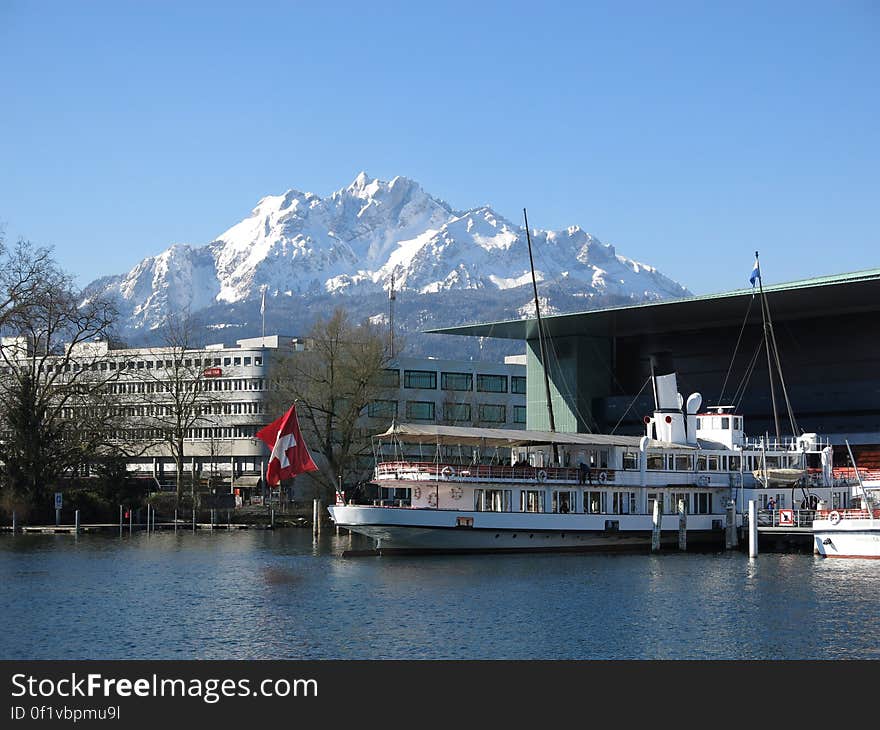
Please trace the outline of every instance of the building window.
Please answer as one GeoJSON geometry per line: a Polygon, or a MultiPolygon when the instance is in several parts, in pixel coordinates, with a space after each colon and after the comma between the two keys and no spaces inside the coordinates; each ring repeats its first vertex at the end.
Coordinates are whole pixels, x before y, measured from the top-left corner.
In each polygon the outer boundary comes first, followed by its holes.
{"type": "Polygon", "coordinates": [[[382,418],[394,418],[397,414],[397,402],[392,400],[378,400],[369,404],[367,408],[367,414],[369,417],[382,418]]]}
{"type": "Polygon", "coordinates": [[[526,376],[511,376],[511,393],[516,394],[526,394],[526,376]]]}
{"type": "Polygon", "coordinates": [[[384,369],[380,376],[379,383],[381,387],[390,388],[398,388],[400,385],[400,372],[396,369],[384,369]]]}
{"type": "Polygon", "coordinates": [[[434,420],[435,416],[435,402],[430,402],[407,401],[406,406],[406,418],[412,420],[434,420]]]}
{"type": "Polygon", "coordinates": [[[504,405],[480,404],[478,409],[479,420],[484,422],[495,423],[504,423],[506,420],[506,408],[504,405]]]}
{"type": "Polygon", "coordinates": [[[477,374],[477,391],[482,392],[488,392],[507,393],[507,375],[493,375],[477,374]]]}
{"type": "Polygon", "coordinates": [[[443,390],[466,391],[471,391],[473,387],[473,378],[471,373],[463,373],[443,372],[441,375],[441,387],[443,390]]]}
{"type": "Polygon", "coordinates": [[[404,370],[404,388],[429,389],[436,389],[437,385],[437,373],[433,371],[404,370]]]}
{"type": "Polygon", "coordinates": [[[467,421],[471,421],[471,408],[470,403],[443,403],[443,420],[456,422],[467,421]]]}
{"type": "Polygon", "coordinates": [[[513,417],[514,423],[522,424],[526,424],[526,406],[514,405],[513,410],[513,417]]]}
{"type": "Polygon", "coordinates": [[[252,362],[252,358],[250,357],[244,357],[244,365],[246,366],[250,366],[252,362]]]}

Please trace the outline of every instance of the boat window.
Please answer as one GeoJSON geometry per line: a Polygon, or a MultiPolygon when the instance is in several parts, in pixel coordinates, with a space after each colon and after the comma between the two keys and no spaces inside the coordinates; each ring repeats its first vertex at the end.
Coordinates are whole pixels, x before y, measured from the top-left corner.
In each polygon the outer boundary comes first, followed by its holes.
{"type": "Polygon", "coordinates": [[[662,455],[648,455],[647,460],[647,470],[661,470],[665,469],[665,456],[661,454],[662,455]]]}
{"type": "Polygon", "coordinates": [[[480,511],[506,512],[511,511],[511,490],[493,489],[475,491],[483,491],[482,509],[475,507],[480,511]]]}
{"type": "Polygon", "coordinates": [[[604,469],[608,468],[608,462],[609,454],[608,450],[600,450],[598,453],[598,468],[604,469]]]}
{"type": "Polygon", "coordinates": [[[779,463],[779,456],[766,456],[766,464],[767,468],[779,468],[780,464],[779,463]]]}
{"type": "Polygon", "coordinates": [[[700,430],[703,428],[703,420],[700,416],[697,419],[697,429],[700,430]]]}
{"type": "Polygon", "coordinates": [[[697,471],[707,471],[707,455],[699,455],[697,458],[697,471]]]}
{"type": "Polygon", "coordinates": [[[604,513],[606,511],[607,503],[607,492],[591,491],[589,492],[584,492],[584,512],[594,514],[604,513]]]}
{"type": "Polygon", "coordinates": [[[674,456],[674,469],[677,471],[691,471],[693,468],[693,457],[688,455],[683,456],[674,456]]]}
{"type": "Polygon", "coordinates": [[[707,492],[698,492],[694,494],[693,507],[694,505],[693,514],[712,514],[712,494],[707,492]]]}
{"type": "Polygon", "coordinates": [[[534,513],[544,512],[545,498],[545,492],[542,490],[523,490],[520,495],[520,511],[525,512],[536,512],[534,513]]]}
{"type": "Polygon", "coordinates": [[[655,502],[659,502],[660,508],[660,512],[663,513],[663,498],[662,494],[654,493],[648,493],[647,498],[647,502],[648,514],[653,515],[654,507],[655,502]]]}
{"type": "Polygon", "coordinates": [[[567,490],[554,490],[552,494],[552,511],[555,513],[568,513],[576,511],[576,492],[567,490]]]}
{"type": "Polygon", "coordinates": [[[734,420],[734,428],[737,430],[742,430],[742,417],[735,417],[734,420]]]}
{"type": "Polygon", "coordinates": [[[612,497],[612,512],[615,514],[631,514],[636,512],[636,496],[635,492],[613,492],[612,497]]]}
{"type": "Polygon", "coordinates": [[[708,455],[708,470],[713,471],[718,471],[720,468],[720,457],[717,455],[708,455]]]}
{"type": "Polygon", "coordinates": [[[741,467],[741,457],[737,456],[728,456],[729,468],[730,471],[739,471],[741,467]]]}
{"type": "Polygon", "coordinates": [[[669,494],[669,511],[672,513],[678,513],[679,506],[679,501],[683,501],[685,513],[689,513],[690,501],[690,496],[687,492],[676,493],[674,492],[669,494]]]}
{"type": "Polygon", "coordinates": [[[728,417],[723,417],[721,420],[721,426],[722,430],[729,430],[730,428],[730,418],[728,417]]]}
{"type": "Polygon", "coordinates": [[[625,452],[623,455],[623,469],[638,470],[639,466],[638,453],[632,452],[625,452]]]}

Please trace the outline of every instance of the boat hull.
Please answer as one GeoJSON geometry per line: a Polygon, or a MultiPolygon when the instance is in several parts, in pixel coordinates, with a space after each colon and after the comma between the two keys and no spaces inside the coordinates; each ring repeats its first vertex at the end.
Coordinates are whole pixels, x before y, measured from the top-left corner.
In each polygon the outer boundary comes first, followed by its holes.
{"type": "Polygon", "coordinates": [[[815,552],[823,557],[836,558],[853,558],[880,559],[880,523],[876,520],[848,520],[844,519],[833,525],[827,520],[815,520],[813,526],[815,552]]]}
{"type": "MultiPolygon", "coordinates": [[[[379,554],[413,553],[559,552],[563,551],[582,552],[597,551],[620,552],[648,550],[652,539],[651,515],[607,515],[524,513],[467,512],[448,510],[420,510],[379,507],[338,505],[329,508],[330,514],[337,525],[376,540],[379,554]]],[[[722,531],[718,526],[721,515],[700,515],[695,524],[687,530],[687,544],[720,547],[723,543],[722,531]]],[[[678,546],[678,516],[669,516],[661,535],[661,546],[678,546]]]]}

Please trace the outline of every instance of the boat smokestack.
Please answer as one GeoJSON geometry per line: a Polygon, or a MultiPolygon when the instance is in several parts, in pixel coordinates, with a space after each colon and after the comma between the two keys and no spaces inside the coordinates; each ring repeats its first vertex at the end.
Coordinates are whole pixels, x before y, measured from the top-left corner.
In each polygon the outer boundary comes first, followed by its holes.
{"type": "Polygon", "coordinates": [[[687,442],[685,428],[685,420],[682,411],[683,398],[678,391],[676,374],[671,353],[665,351],[656,353],[651,356],[650,361],[655,400],[654,424],[656,433],[656,438],[660,441],[683,444],[687,442]]]}

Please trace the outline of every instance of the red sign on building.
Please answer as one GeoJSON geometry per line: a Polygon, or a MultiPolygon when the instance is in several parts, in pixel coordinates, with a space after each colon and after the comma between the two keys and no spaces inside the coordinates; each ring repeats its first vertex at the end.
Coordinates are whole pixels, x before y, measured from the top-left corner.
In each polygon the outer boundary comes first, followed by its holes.
{"type": "Polygon", "coordinates": [[[204,377],[220,377],[222,374],[222,369],[218,367],[212,367],[210,368],[206,368],[203,372],[204,377]]]}

